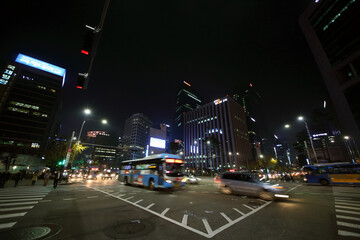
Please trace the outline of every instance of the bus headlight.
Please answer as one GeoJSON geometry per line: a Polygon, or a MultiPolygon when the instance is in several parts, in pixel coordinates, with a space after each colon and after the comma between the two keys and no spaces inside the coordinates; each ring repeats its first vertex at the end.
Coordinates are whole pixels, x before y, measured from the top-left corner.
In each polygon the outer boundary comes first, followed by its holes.
{"type": "Polygon", "coordinates": [[[168,183],[172,183],[172,181],[168,179],[164,178],[165,182],[168,183]]]}
{"type": "Polygon", "coordinates": [[[306,182],[307,180],[308,179],[304,177],[304,181],[306,182]]]}
{"type": "Polygon", "coordinates": [[[183,177],[182,182],[187,182],[187,180],[188,179],[184,178],[183,177]]]}

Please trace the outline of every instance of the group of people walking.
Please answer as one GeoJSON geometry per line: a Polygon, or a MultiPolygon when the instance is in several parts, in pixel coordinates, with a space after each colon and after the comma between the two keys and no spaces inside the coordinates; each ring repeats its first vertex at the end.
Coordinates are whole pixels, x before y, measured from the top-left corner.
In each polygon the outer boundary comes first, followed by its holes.
{"type": "MultiPolygon", "coordinates": [[[[35,186],[36,183],[41,175],[43,175],[44,183],[43,181],[43,185],[45,188],[48,184],[50,177],[53,176],[54,180],[53,184],[53,188],[56,189],[59,182],[61,178],[61,171],[57,170],[56,169],[53,175],[52,175],[49,169],[41,174],[40,174],[38,170],[36,171],[35,171],[31,177],[31,186],[35,186]]],[[[3,188],[5,184],[9,179],[10,181],[10,173],[7,169],[4,173],[0,173],[0,188],[3,188]]],[[[20,171],[14,175],[13,178],[15,180],[15,184],[14,187],[18,187],[17,186],[20,180],[22,180],[25,176],[26,175],[25,171],[20,171]]]]}

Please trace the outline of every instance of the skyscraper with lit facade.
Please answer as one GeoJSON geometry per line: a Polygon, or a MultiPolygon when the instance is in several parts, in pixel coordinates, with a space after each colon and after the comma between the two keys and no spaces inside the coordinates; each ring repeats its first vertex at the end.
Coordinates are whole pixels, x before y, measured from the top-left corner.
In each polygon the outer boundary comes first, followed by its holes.
{"type": "Polygon", "coordinates": [[[360,20],[359,16],[360,10],[360,2],[355,0],[345,0],[341,1],[327,0],[322,0],[318,1],[312,1],[300,18],[300,24],[326,85],[338,118],[342,134],[350,136],[352,142],[359,148],[360,144],[360,103],[359,99],[360,85],[360,20]]]}
{"type": "Polygon", "coordinates": [[[196,95],[194,93],[193,89],[192,89],[190,84],[184,81],[180,91],[177,93],[176,107],[174,125],[174,132],[173,136],[175,139],[179,139],[184,140],[183,136],[184,126],[184,114],[197,108],[202,105],[202,100],[196,95]]]}
{"type": "Polygon", "coordinates": [[[184,116],[185,131],[184,132],[185,136],[184,140],[185,144],[184,154],[187,168],[191,170],[208,172],[212,170],[217,171],[223,171],[232,168],[246,168],[253,158],[248,137],[248,131],[245,118],[245,114],[241,105],[237,104],[231,97],[223,97],[200,107],[192,111],[186,113],[184,116]]]}
{"type": "Polygon", "coordinates": [[[56,129],[56,121],[60,103],[60,93],[64,83],[66,70],[51,64],[19,53],[14,62],[7,64],[1,75],[0,84],[0,151],[2,154],[11,153],[17,154],[17,163],[21,164],[27,161],[34,161],[40,159],[39,155],[45,150],[49,138],[56,129]]]}
{"type": "Polygon", "coordinates": [[[135,159],[140,158],[145,156],[145,152],[147,144],[148,144],[150,128],[152,124],[148,117],[141,113],[134,114],[125,121],[124,131],[123,138],[123,144],[127,149],[127,155],[124,159],[135,159]]]}

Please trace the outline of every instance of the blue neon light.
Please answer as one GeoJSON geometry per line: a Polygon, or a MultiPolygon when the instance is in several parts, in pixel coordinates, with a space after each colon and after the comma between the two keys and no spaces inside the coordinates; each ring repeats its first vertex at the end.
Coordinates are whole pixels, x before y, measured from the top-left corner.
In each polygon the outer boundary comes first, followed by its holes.
{"type": "Polygon", "coordinates": [[[60,76],[64,78],[66,73],[66,70],[57,66],[50,64],[34,58],[22,54],[18,54],[18,55],[15,61],[22,64],[39,69],[56,75],[60,76]]]}

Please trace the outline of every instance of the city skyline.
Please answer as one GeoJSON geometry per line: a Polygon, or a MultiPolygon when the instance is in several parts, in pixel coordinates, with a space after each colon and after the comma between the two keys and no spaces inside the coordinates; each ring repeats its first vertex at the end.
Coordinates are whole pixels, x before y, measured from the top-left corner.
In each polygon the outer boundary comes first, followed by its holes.
{"type": "MultiPolygon", "coordinates": [[[[277,6],[269,3],[185,3],[149,4],[144,2],[136,14],[132,15],[136,7],[134,3],[111,2],[88,88],[86,91],[75,89],[77,72],[85,72],[89,60],[80,53],[85,24],[95,26],[100,17],[103,1],[88,3],[81,1],[74,3],[66,2],[54,9],[51,4],[44,1],[30,4],[23,1],[6,1],[7,8],[19,11],[18,21],[12,21],[12,16],[7,13],[9,32],[1,49],[3,53],[1,63],[11,61],[18,52],[53,63],[68,70],[62,96],[63,108],[60,114],[62,125],[61,133],[68,135],[74,130],[77,132],[83,118],[82,111],[85,107],[91,108],[96,117],[109,119],[109,127],[122,136],[125,119],[134,113],[141,112],[148,116],[156,125],[163,122],[172,125],[175,111],[177,86],[187,81],[201,94],[206,103],[227,94],[233,94],[244,84],[251,83],[258,88],[261,94],[268,104],[264,113],[273,116],[268,119],[270,128],[280,128],[283,123],[301,113],[305,113],[321,105],[326,95],[322,80],[308,46],[298,24],[298,19],[308,3],[295,3],[279,2],[277,6]],[[25,21],[27,11],[33,11],[33,21],[29,22],[25,21]],[[158,33],[149,38],[145,38],[150,30],[158,33]],[[38,6],[44,6],[48,11],[37,10],[38,6]],[[311,84],[313,94],[306,92],[311,84]],[[170,18],[168,22],[161,19],[170,18]]],[[[97,125],[88,124],[86,128],[97,128],[97,125]]]]}

